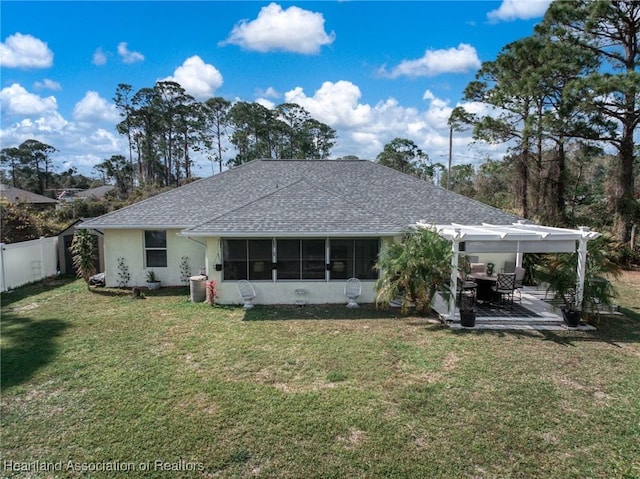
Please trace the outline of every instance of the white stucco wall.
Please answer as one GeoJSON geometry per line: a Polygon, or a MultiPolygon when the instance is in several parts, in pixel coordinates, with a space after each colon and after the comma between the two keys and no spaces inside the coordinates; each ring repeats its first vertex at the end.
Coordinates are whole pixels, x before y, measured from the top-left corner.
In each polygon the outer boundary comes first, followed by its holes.
{"type": "MultiPolygon", "coordinates": [[[[146,281],[146,274],[144,244],[144,231],[138,229],[134,230],[128,229],[105,229],[104,234],[104,249],[106,280],[107,287],[117,287],[119,282],[118,257],[124,258],[131,277],[128,286],[144,286],[146,281]]],[[[167,230],[167,267],[162,268],[156,267],[152,268],[164,286],[174,286],[185,285],[180,279],[181,273],[180,268],[182,256],[188,256],[191,274],[196,275],[205,264],[205,248],[184,237],[177,236],[178,230],[167,230]]]]}
{"type": "MultiPolygon", "coordinates": [[[[298,299],[304,300],[306,304],[325,304],[348,303],[344,293],[344,288],[346,281],[282,281],[276,282],[256,281],[251,283],[256,291],[256,297],[253,304],[295,304],[298,299]],[[304,289],[307,293],[301,297],[295,292],[299,289],[304,289]]],[[[226,281],[218,284],[218,303],[223,304],[241,304],[236,282],[226,281]]],[[[358,299],[358,303],[373,303],[375,299],[374,281],[362,281],[362,294],[358,299]]]]}

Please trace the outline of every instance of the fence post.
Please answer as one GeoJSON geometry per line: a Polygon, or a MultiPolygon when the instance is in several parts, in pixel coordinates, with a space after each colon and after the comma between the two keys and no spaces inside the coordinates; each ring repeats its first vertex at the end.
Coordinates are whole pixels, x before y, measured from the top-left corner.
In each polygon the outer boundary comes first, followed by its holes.
{"type": "Polygon", "coordinates": [[[45,268],[46,264],[45,259],[45,246],[46,238],[42,235],[39,239],[40,253],[40,262],[41,266],[40,270],[41,278],[39,279],[42,279],[46,277],[46,273],[45,268]]]}
{"type": "Polygon", "coordinates": [[[5,249],[5,244],[0,242],[0,291],[3,292],[7,291],[5,279],[4,253],[5,249]]]}

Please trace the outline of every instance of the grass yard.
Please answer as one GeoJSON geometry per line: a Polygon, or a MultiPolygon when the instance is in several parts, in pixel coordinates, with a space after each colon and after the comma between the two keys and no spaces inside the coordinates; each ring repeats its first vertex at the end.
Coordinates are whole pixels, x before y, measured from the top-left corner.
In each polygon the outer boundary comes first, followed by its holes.
{"type": "Polygon", "coordinates": [[[628,317],[602,317],[597,332],[485,332],[449,330],[424,317],[400,317],[368,307],[350,311],[344,307],[257,307],[251,311],[189,303],[187,290],[161,290],[137,301],[117,290],[88,290],[80,281],[55,281],[26,287],[2,296],[1,477],[124,477],[124,472],[100,469],[128,469],[128,477],[260,478],[607,478],[640,478],[640,273],[623,275],[620,301],[628,317]]]}

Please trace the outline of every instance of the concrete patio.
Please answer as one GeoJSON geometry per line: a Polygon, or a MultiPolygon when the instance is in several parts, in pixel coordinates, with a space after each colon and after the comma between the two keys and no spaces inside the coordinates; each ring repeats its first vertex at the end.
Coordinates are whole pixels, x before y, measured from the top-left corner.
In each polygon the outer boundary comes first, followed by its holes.
{"type": "Polygon", "coordinates": [[[545,300],[546,299],[545,290],[534,287],[523,288],[521,301],[516,301],[512,310],[508,305],[502,308],[479,306],[476,315],[475,327],[471,328],[461,326],[458,307],[453,321],[445,320],[444,324],[453,329],[476,330],[524,330],[557,331],[563,330],[570,331],[589,331],[597,329],[591,324],[581,324],[577,327],[573,328],[566,325],[562,318],[562,314],[558,307],[545,300]]]}

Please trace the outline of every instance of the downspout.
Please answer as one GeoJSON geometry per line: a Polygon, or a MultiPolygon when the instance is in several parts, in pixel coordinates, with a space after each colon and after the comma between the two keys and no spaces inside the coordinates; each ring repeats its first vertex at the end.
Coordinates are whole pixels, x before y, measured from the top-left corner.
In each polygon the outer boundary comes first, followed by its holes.
{"type": "MultiPolygon", "coordinates": [[[[207,269],[208,262],[206,257],[207,249],[207,245],[188,236],[184,237],[203,248],[205,251],[205,273],[208,277],[208,273],[207,269]]],[[[202,273],[202,269],[201,268],[200,273],[202,273]]]]}
{"type": "Polygon", "coordinates": [[[187,236],[185,236],[187,239],[197,244],[202,247],[206,250],[207,246],[207,245],[196,240],[191,237],[187,236]]]}
{"type": "Polygon", "coordinates": [[[450,289],[449,301],[448,316],[448,321],[454,321],[455,317],[456,299],[458,268],[459,245],[460,239],[460,228],[454,228],[454,234],[452,238],[452,258],[451,262],[450,289]]]}

